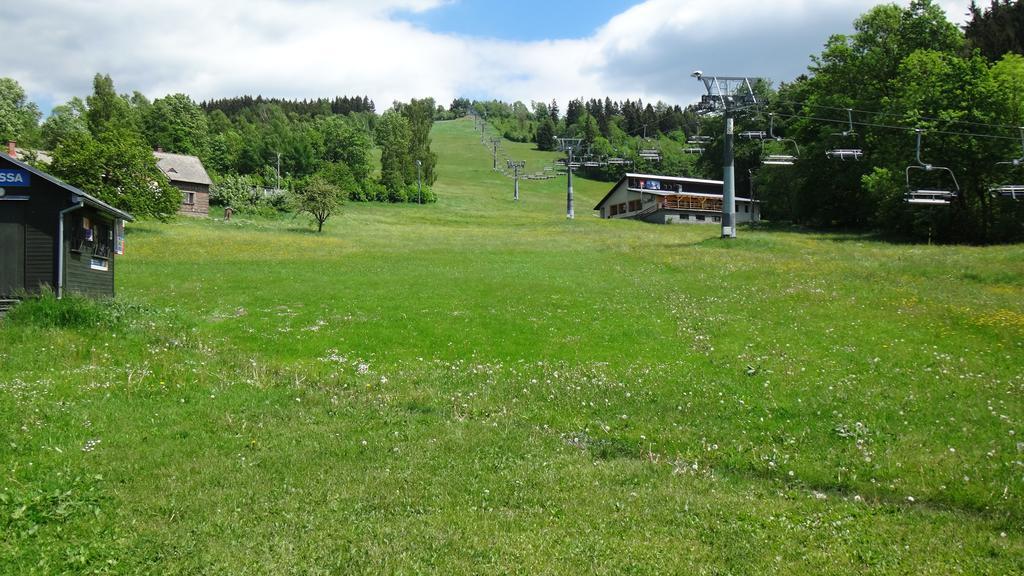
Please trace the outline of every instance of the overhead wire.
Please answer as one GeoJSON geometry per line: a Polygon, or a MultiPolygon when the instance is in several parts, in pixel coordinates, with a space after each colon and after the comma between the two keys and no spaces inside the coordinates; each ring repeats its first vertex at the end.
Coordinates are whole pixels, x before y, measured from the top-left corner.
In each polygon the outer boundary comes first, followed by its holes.
{"type": "MultiPolygon", "coordinates": [[[[860,126],[883,129],[896,130],[908,132],[915,132],[919,130],[929,134],[938,134],[952,136],[958,136],[989,139],[996,140],[1019,141],[1019,137],[1014,137],[980,133],[974,132],[961,132],[957,131],[943,130],[932,128],[927,129],[902,125],[884,124],[860,121],[852,121],[853,126],[860,126]]],[[[844,125],[850,125],[849,120],[843,120],[779,112],[775,112],[776,116],[793,119],[800,119],[821,122],[825,122],[844,125]]]]}
{"type": "MultiPolygon", "coordinates": [[[[895,117],[905,117],[903,113],[867,110],[848,107],[838,107],[812,103],[805,101],[779,99],[774,101],[776,102],[839,111],[849,111],[860,114],[895,117]]],[[[923,121],[943,122],[1009,130],[1019,130],[1019,126],[1006,125],[962,120],[945,119],[932,117],[923,116],[918,118],[923,121]]]]}

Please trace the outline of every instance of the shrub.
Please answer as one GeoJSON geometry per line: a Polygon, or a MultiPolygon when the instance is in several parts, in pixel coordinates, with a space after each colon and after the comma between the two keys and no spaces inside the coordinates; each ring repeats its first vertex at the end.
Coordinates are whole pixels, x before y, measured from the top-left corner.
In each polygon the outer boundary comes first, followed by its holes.
{"type": "Polygon", "coordinates": [[[7,313],[4,322],[13,325],[32,326],[50,328],[87,328],[97,326],[112,326],[120,324],[137,307],[122,301],[110,299],[95,299],[72,293],[58,299],[51,289],[44,289],[40,295],[27,297],[7,313]]]}
{"type": "Polygon", "coordinates": [[[224,206],[231,206],[237,213],[251,214],[272,215],[276,212],[288,209],[288,196],[280,191],[265,188],[258,177],[247,175],[225,175],[218,177],[211,188],[210,197],[211,203],[224,206]]]}

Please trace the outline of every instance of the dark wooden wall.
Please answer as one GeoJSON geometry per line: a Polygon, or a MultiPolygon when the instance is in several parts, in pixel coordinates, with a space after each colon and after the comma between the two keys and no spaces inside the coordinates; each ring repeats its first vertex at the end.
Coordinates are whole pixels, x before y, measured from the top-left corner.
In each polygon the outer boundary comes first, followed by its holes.
{"type": "Polygon", "coordinates": [[[115,268],[114,257],[112,253],[107,261],[108,270],[96,270],[91,268],[92,250],[86,248],[79,252],[71,250],[71,239],[76,221],[84,216],[95,222],[101,221],[113,230],[114,222],[109,216],[89,207],[84,207],[65,216],[65,240],[63,244],[65,264],[64,290],[68,293],[74,292],[94,296],[114,297],[114,276],[115,268]]]}

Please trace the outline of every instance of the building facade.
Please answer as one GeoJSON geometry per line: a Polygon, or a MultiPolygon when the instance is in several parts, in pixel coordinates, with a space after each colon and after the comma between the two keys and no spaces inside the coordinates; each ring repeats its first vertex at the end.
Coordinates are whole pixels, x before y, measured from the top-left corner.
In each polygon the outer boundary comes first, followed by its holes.
{"type": "MultiPolygon", "coordinates": [[[[602,218],[623,218],[638,219],[654,223],[676,223],[685,224],[720,223],[723,206],[723,181],[679,177],[626,173],[594,208],[602,218]]],[[[736,223],[760,222],[759,203],[748,198],[736,197],[736,223]]]]}
{"type": "Polygon", "coordinates": [[[199,158],[194,156],[168,153],[158,150],[153,153],[157,161],[157,165],[169,180],[171,185],[178,189],[182,194],[182,203],[177,213],[184,215],[199,216],[207,216],[209,212],[209,195],[212,182],[199,158]]]}

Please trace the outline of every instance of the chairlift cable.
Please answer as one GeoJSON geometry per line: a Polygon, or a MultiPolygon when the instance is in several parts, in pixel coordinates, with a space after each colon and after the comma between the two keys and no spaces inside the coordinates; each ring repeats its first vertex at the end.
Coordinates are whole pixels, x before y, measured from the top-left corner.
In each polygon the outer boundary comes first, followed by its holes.
{"type": "MultiPolygon", "coordinates": [[[[903,117],[904,114],[893,112],[878,111],[866,110],[848,107],[838,107],[821,104],[815,104],[803,101],[779,99],[772,102],[838,111],[851,111],[860,114],[895,117],[903,117]]],[[[996,124],[961,120],[943,119],[939,118],[923,116],[918,118],[920,121],[931,122],[944,122],[954,124],[960,124],[1002,129],[1011,130],[1017,130],[1017,126],[1001,124],[996,124]]]]}

